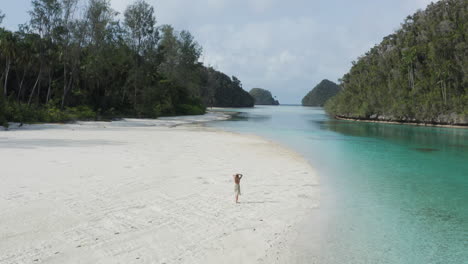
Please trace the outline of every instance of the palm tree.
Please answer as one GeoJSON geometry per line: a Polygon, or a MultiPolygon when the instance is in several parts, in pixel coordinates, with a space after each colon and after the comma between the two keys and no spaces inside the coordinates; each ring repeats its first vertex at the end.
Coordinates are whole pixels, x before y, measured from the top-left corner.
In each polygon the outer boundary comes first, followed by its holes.
{"type": "Polygon", "coordinates": [[[22,51],[17,53],[16,60],[16,67],[15,67],[18,85],[17,101],[20,101],[23,90],[25,80],[27,75],[30,71],[30,69],[33,63],[33,48],[31,39],[30,35],[25,34],[25,33],[20,31],[18,34],[18,50],[22,51]]]}
{"type": "Polygon", "coordinates": [[[1,24],[5,16],[1,10],[0,11],[0,24],[1,24]]]}
{"type": "Polygon", "coordinates": [[[10,71],[11,65],[16,53],[16,37],[12,32],[8,31],[6,31],[2,29],[0,32],[0,48],[1,52],[5,58],[5,66],[3,92],[3,93],[6,98],[8,90],[7,89],[9,73],[10,71]]]}

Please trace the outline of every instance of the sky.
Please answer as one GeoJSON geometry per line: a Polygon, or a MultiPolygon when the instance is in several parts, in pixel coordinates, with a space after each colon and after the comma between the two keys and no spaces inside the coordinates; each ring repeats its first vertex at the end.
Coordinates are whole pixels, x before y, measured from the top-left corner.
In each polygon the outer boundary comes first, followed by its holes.
{"type": "MultiPolygon", "coordinates": [[[[432,0],[206,0],[145,0],[155,7],[157,24],[171,24],[178,30],[189,30],[203,48],[203,54],[201,59],[204,63],[231,76],[236,76],[242,81],[244,89],[248,91],[252,88],[258,87],[270,90],[282,104],[298,104],[306,93],[323,79],[328,79],[335,82],[349,71],[352,62],[382,40],[386,36],[398,29],[405,18],[420,9],[424,9],[432,0]]],[[[31,7],[30,0],[0,0],[0,9],[7,15],[2,25],[15,31],[18,25],[29,21],[28,11],[31,7]]],[[[127,5],[134,2],[133,0],[110,0],[112,7],[117,11],[122,13],[127,5]]]]}

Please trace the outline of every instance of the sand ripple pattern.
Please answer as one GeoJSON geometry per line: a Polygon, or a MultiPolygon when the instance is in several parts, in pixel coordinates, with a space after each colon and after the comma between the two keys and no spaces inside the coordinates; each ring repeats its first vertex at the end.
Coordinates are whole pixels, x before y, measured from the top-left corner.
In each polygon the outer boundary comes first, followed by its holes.
{"type": "Polygon", "coordinates": [[[280,263],[276,255],[288,246],[288,234],[305,215],[318,206],[319,192],[317,178],[312,168],[298,155],[282,147],[257,137],[216,131],[208,128],[180,126],[176,127],[121,126],[109,128],[92,126],[81,130],[77,124],[59,128],[33,129],[0,132],[0,161],[2,169],[0,177],[0,263],[236,263],[280,263]],[[243,172],[241,204],[234,204],[232,176],[236,172],[243,172]]]}

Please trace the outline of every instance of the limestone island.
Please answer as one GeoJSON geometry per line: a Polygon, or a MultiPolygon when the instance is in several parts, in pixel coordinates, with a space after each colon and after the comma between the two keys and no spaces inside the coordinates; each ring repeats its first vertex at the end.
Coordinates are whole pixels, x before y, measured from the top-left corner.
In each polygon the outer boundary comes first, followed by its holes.
{"type": "Polygon", "coordinates": [[[305,106],[312,106],[323,107],[327,101],[338,93],[341,89],[342,88],[335,83],[326,79],[324,79],[309,92],[302,100],[302,105],[305,106]]]}
{"type": "Polygon", "coordinates": [[[279,101],[277,100],[275,100],[270,91],[260,88],[252,88],[249,93],[253,97],[255,101],[255,105],[279,105],[279,101]]]}

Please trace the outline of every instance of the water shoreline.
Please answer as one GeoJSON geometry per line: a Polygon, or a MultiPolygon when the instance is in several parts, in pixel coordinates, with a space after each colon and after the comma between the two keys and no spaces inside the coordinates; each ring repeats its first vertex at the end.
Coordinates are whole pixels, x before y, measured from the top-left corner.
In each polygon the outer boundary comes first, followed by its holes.
{"type": "Polygon", "coordinates": [[[368,123],[376,123],[389,124],[408,125],[417,126],[434,127],[451,128],[468,129],[468,124],[466,125],[455,125],[431,123],[417,122],[395,121],[377,120],[372,119],[356,118],[343,117],[339,116],[334,116],[335,119],[340,120],[352,121],[368,123]]]}
{"type": "Polygon", "coordinates": [[[339,121],[332,119],[320,108],[292,107],[264,107],[239,110],[243,113],[232,121],[209,123],[218,128],[243,134],[254,134],[285,145],[305,157],[316,170],[320,180],[320,207],[312,212],[290,235],[286,241],[287,245],[276,254],[273,263],[328,263],[332,264],[347,263],[401,263],[409,260],[413,263],[458,263],[467,257],[463,242],[467,211],[463,204],[468,198],[463,188],[466,182],[468,130],[453,128],[424,128],[420,126],[372,125],[360,122],[339,121]]]}

